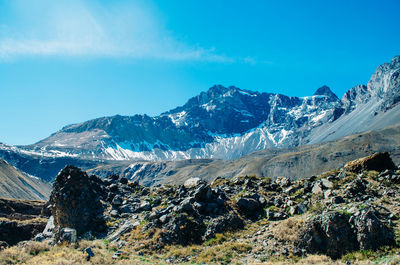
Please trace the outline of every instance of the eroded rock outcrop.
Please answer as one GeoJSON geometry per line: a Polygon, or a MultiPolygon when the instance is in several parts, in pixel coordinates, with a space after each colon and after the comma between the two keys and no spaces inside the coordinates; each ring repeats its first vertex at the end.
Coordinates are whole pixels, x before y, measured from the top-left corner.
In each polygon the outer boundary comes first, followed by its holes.
{"type": "Polygon", "coordinates": [[[54,217],[54,222],[58,236],[62,228],[71,228],[76,229],[78,237],[79,236],[89,231],[97,232],[104,229],[103,210],[103,206],[99,200],[104,196],[102,180],[95,176],[89,176],[78,168],[71,166],[67,166],[58,174],[55,180],[50,198],[50,202],[51,212],[54,217]]]}
{"type": "Polygon", "coordinates": [[[40,220],[35,220],[28,222],[21,222],[18,220],[0,220],[0,241],[5,241],[10,245],[14,245],[21,241],[32,239],[35,235],[43,231],[47,223],[40,220]]]}
{"type": "Polygon", "coordinates": [[[46,206],[45,202],[41,201],[33,201],[14,199],[8,199],[0,198],[0,241],[4,241],[9,245],[14,245],[21,241],[28,240],[34,237],[38,233],[42,231],[46,225],[46,218],[48,217],[45,210],[46,206]]]}
{"type": "Polygon", "coordinates": [[[391,170],[395,170],[397,168],[396,167],[391,158],[389,154],[390,153],[385,152],[383,153],[376,153],[372,155],[365,157],[357,159],[347,163],[344,168],[349,171],[357,173],[359,173],[363,171],[374,170],[380,172],[381,172],[387,169],[391,170]]]}

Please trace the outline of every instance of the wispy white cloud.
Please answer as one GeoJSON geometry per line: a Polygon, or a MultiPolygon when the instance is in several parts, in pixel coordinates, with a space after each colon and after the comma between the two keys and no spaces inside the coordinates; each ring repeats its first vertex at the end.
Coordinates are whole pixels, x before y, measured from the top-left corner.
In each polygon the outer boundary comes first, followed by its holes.
{"type": "Polygon", "coordinates": [[[4,21],[0,21],[4,25],[0,27],[0,59],[7,60],[12,60],[27,56],[81,56],[104,57],[127,57],[137,59],[156,59],[180,61],[186,61],[190,60],[216,62],[241,62],[254,64],[255,60],[251,58],[236,58],[219,54],[214,48],[205,48],[198,45],[193,45],[180,41],[170,32],[165,28],[153,12],[143,4],[122,3],[104,6],[77,0],[65,1],[69,4],[63,4],[58,1],[43,0],[39,1],[31,1],[15,0],[11,10],[15,13],[4,21]]]}

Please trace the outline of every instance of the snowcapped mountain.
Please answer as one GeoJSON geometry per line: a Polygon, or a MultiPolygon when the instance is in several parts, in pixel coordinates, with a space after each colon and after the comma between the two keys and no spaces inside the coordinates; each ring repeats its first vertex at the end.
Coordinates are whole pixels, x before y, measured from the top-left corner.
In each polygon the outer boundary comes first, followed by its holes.
{"type": "Polygon", "coordinates": [[[277,147],[289,147],[335,139],[342,136],[369,129],[370,124],[379,127],[400,122],[398,112],[400,97],[400,57],[396,56],[393,60],[378,67],[367,86],[361,84],[349,90],[340,100],[326,85],[320,88],[310,97],[291,97],[279,94],[255,92],[234,87],[227,87],[216,85],[192,98],[185,104],[155,117],[145,115],[104,117],[77,124],[67,126],[45,139],[35,144],[17,148],[22,151],[50,156],[64,156],[95,160],[174,160],[196,158],[215,158],[234,159],[261,149],[277,147]],[[381,122],[384,117],[387,122],[381,122]]]}
{"type": "Polygon", "coordinates": [[[156,160],[168,160],[209,157],[216,158],[236,158],[257,150],[272,147],[285,147],[298,144],[300,131],[304,132],[326,121],[340,101],[326,86],[319,88],[314,96],[302,98],[292,97],[276,94],[254,92],[233,87],[225,87],[217,85],[191,99],[184,105],[155,117],[151,117],[144,115],[106,117],[68,126],[56,133],[34,145],[24,147],[25,152],[49,153],[88,159],[109,159],[122,160],[133,159],[156,160]]]}
{"type": "Polygon", "coordinates": [[[358,85],[346,92],[341,101],[341,107],[337,109],[337,113],[344,113],[338,118],[333,121],[314,128],[304,140],[307,143],[316,143],[338,139],[347,135],[363,132],[363,131],[380,129],[388,126],[400,123],[400,56],[395,56],[390,63],[384,63],[377,68],[367,85],[358,85]]]}

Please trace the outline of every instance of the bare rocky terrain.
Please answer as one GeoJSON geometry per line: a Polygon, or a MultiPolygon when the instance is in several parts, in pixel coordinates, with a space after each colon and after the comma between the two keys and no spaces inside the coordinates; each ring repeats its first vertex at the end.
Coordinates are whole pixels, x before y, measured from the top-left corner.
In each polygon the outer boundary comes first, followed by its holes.
{"type": "MultiPolygon", "coordinates": [[[[275,178],[244,175],[230,179],[219,177],[208,183],[198,178],[191,178],[182,185],[163,185],[155,187],[146,187],[117,175],[111,175],[104,179],[86,173],[78,168],[69,166],[62,170],[56,177],[49,203],[22,207],[25,217],[31,215],[28,219],[33,220],[39,216],[47,218],[45,212],[50,211],[51,215],[43,232],[37,234],[29,241],[3,243],[13,245],[0,251],[0,263],[5,264],[25,263],[34,264],[84,264],[88,262],[96,264],[188,264],[235,264],[288,263],[339,264],[343,263],[366,264],[374,263],[395,264],[400,260],[398,254],[400,206],[400,171],[387,152],[375,154],[348,162],[344,166],[318,175],[300,179],[275,178]],[[38,209],[28,214],[28,209],[38,209]]],[[[16,211],[20,204],[3,200],[1,211],[16,211]]],[[[9,229],[2,221],[0,229],[9,229]]]]}

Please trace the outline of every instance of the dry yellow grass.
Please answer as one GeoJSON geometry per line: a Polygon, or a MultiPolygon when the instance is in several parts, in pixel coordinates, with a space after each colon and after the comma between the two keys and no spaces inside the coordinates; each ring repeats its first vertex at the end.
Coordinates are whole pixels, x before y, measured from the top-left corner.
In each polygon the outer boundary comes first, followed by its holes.
{"type": "Polygon", "coordinates": [[[304,217],[302,216],[295,216],[278,223],[277,225],[272,228],[271,228],[275,238],[276,238],[281,241],[288,242],[293,242],[298,238],[299,234],[300,231],[304,221],[304,217]]]}
{"type": "MultiPolygon", "coordinates": [[[[124,248],[125,253],[120,259],[112,259],[114,252],[109,246],[102,241],[98,240],[92,241],[82,241],[77,245],[68,245],[68,244],[51,247],[46,243],[34,242],[29,243],[24,247],[16,246],[0,251],[0,264],[26,264],[39,265],[56,264],[60,265],[85,264],[167,264],[166,260],[173,256],[173,264],[272,264],[276,265],[291,264],[323,264],[334,265],[345,264],[344,260],[339,260],[335,261],[326,256],[320,255],[310,255],[304,258],[294,257],[271,257],[271,259],[265,262],[258,261],[250,254],[254,247],[250,244],[231,239],[220,244],[209,246],[204,245],[178,246],[169,246],[161,251],[142,256],[138,256],[132,248],[135,246],[128,246],[124,248]],[[86,255],[82,251],[87,247],[91,247],[95,255],[90,261],[86,261],[86,255]]],[[[353,261],[352,264],[357,265],[382,264],[399,264],[400,260],[400,256],[396,255],[392,256],[383,256],[378,259],[372,260],[366,259],[353,261]]],[[[293,230],[297,225],[299,220],[293,220],[289,222],[293,230]]],[[[357,252],[353,255],[357,257],[357,252]]]]}
{"type": "Polygon", "coordinates": [[[0,217],[0,221],[14,221],[21,224],[39,223],[47,223],[48,219],[40,217],[36,217],[31,219],[22,220],[10,218],[2,217],[0,217]]]}

